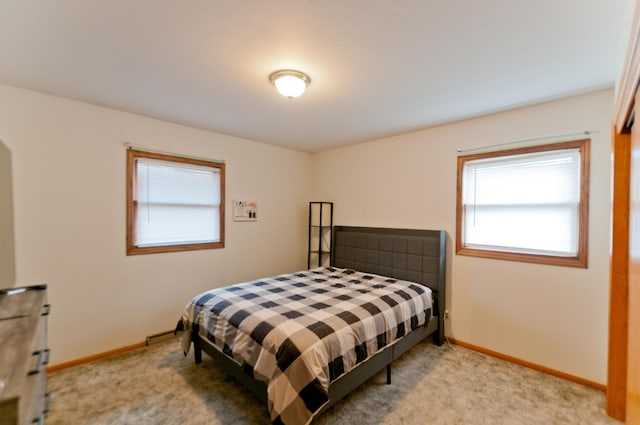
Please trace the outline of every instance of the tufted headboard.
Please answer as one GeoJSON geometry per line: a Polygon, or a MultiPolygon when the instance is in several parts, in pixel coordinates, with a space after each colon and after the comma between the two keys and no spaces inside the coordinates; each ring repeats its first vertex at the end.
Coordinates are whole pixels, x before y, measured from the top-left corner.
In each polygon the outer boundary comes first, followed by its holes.
{"type": "Polygon", "coordinates": [[[340,268],[347,268],[419,283],[432,289],[435,302],[434,316],[438,317],[439,333],[444,331],[444,315],[446,290],[445,289],[446,231],[382,228],[343,226],[335,226],[332,240],[333,244],[331,265],[340,268]]]}

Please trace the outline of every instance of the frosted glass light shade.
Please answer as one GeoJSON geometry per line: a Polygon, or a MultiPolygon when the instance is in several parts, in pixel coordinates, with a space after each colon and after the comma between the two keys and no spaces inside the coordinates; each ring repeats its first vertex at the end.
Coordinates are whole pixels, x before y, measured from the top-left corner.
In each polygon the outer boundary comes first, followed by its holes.
{"type": "Polygon", "coordinates": [[[310,78],[305,74],[299,71],[289,70],[280,70],[271,74],[269,79],[274,85],[280,94],[286,97],[296,98],[302,95],[305,91],[307,86],[310,82],[310,78]]]}

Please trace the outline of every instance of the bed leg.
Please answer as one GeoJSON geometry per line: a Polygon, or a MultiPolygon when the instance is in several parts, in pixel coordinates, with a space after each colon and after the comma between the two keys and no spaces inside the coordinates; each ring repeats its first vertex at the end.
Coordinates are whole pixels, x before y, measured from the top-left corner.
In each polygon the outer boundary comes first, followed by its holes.
{"type": "Polygon", "coordinates": [[[193,345],[195,361],[196,364],[200,364],[202,361],[202,350],[199,343],[197,341],[193,341],[193,345]]]}
{"type": "Polygon", "coordinates": [[[391,364],[388,364],[387,367],[387,385],[390,385],[391,383],[391,364]]]}
{"type": "Polygon", "coordinates": [[[445,322],[443,317],[439,317],[438,320],[438,329],[434,332],[434,336],[433,340],[437,346],[441,346],[444,344],[445,340],[445,329],[444,331],[445,322]]]}
{"type": "Polygon", "coordinates": [[[202,350],[200,342],[198,338],[199,330],[199,325],[194,323],[191,332],[191,340],[193,344],[195,363],[200,364],[202,360],[202,350]]]}

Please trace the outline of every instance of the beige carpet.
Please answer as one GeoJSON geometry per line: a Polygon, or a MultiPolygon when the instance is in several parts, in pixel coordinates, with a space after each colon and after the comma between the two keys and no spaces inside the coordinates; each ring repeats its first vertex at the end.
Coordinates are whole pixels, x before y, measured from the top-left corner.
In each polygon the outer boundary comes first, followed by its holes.
{"type": "MultiPolygon", "coordinates": [[[[446,346],[438,347],[427,341],[420,344],[407,353],[393,365],[393,385],[386,385],[384,372],[347,397],[332,409],[314,420],[314,424],[543,424],[621,424],[605,415],[605,396],[602,392],[458,347],[446,346]]],[[[191,352],[185,359],[176,341],[171,341],[121,355],[89,363],[50,374],[49,388],[52,393],[52,409],[46,419],[46,425],[159,424],[269,424],[267,408],[204,355],[203,363],[195,366],[191,352]]]]}

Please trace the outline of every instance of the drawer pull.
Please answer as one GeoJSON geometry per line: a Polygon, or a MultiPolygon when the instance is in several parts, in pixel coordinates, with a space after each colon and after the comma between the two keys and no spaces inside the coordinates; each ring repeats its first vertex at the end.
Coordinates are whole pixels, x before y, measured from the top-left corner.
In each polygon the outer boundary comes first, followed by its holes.
{"type": "Polygon", "coordinates": [[[48,316],[50,312],[51,308],[51,305],[49,304],[44,304],[43,306],[43,310],[41,314],[41,316],[48,316]]]}
{"type": "Polygon", "coordinates": [[[41,358],[41,365],[48,365],[50,360],[50,355],[51,351],[50,349],[46,349],[41,352],[43,355],[41,358]],[[44,360],[42,360],[42,357],[44,357],[44,360]]]}
{"type": "Polygon", "coordinates": [[[38,358],[35,369],[28,372],[28,376],[38,374],[41,370],[41,366],[48,365],[50,358],[50,349],[46,349],[44,350],[34,351],[31,356],[38,356],[38,358]]]}
{"type": "Polygon", "coordinates": [[[50,392],[46,392],[44,395],[44,405],[43,414],[45,414],[49,412],[51,407],[51,401],[52,399],[51,394],[50,392]]]}
{"type": "Polygon", "coordinates": [[[41,414],[37,417],[32,420],[32,423],[35,424],[43,425],[44,423],[44,415],[48,413],[50,411],[51,405],[51,392],[47,392],[43,394],[43,409],[41,414]]]}

